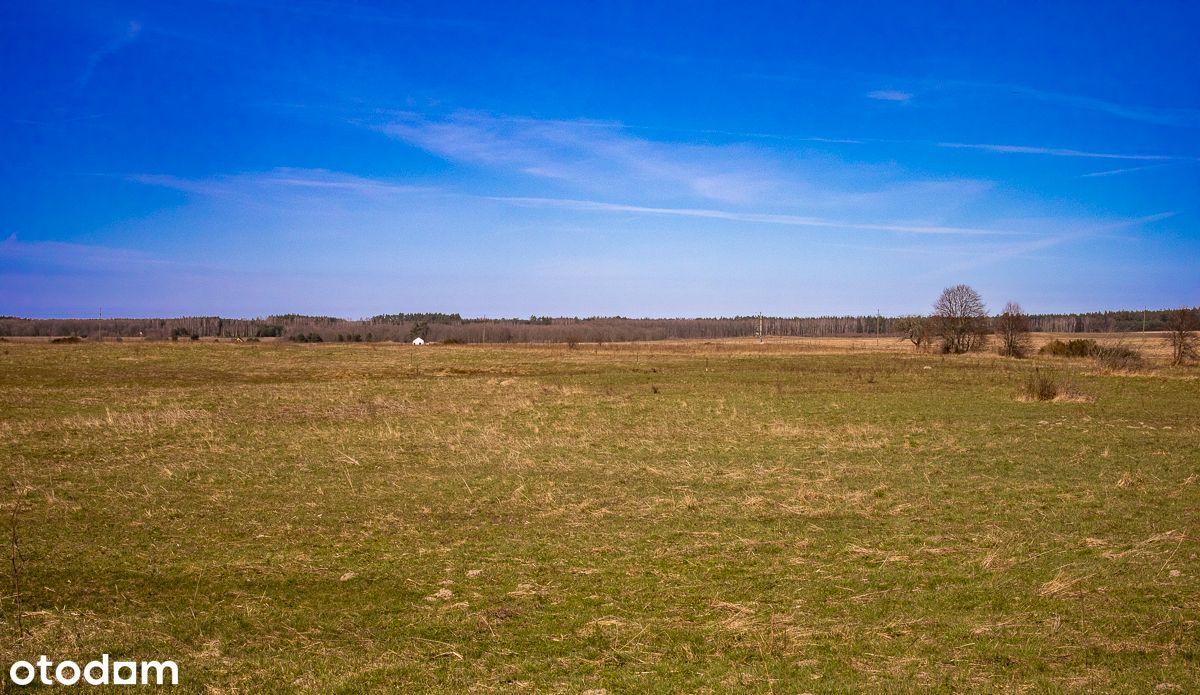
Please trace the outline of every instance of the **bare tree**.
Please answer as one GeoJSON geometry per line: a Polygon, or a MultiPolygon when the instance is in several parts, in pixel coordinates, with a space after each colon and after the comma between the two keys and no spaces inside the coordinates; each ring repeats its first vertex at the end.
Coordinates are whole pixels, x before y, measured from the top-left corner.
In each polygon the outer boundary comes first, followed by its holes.
{"type": "Polygon", "coordinates": [[[900,333],[913,344],[915,349],[919,351],[929,343],[932,333],[930,321],[927,317],[917,316],[905,316],[896,320],[893,325],[894,330],[900,333]]]}
{"type": "Polygon", "coordinates": [[[998,349],[1000,355],[1019,358],[1026,356],[1032,347],[1029,336],[1029,321],[1017,302],[1010,302],[1005,305],[1003,312],[994,319],[994,331],[1000,342],[998,349]]]}
{"type": "Polygon", "coordinates": [[[1180,308],[1170,312],[1167,324],[1167,334],[1166,339],[1172,350],[1172,364],[1179,365],[1197,358],[1200,353],[1195,332],[1198,322],[1195,309],[1180,308]]]}
{"type": "Polygon", "coordinates": [[[980,295],[965,283],[945,289],[935,303],[933,319],[937,334],[942,340],[942,351],[950,353],[964,353],[981,349],[986,343],[988,325],[986,308],[980,295]]]}

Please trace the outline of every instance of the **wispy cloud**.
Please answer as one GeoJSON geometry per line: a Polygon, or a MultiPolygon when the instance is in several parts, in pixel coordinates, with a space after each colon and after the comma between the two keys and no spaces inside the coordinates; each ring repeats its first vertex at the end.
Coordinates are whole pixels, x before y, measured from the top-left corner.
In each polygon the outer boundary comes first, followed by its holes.
{"type": "Polygon", "coordinates": [[[728,203],[750,203],[776,192],[780,172],[770,170],[772,166],[748,148],[737,146],[713,146],[660,142],[630,135],[619,123],[585,120],[544,120],[496,116],[474,112],[459,112],[445,119],[433,120],[411,114],[381,126],[382,131],[446,159],[516,173],[595,191],[616,186],[671,196],[696,196],[728,203]]]}
{"type": "Polygon", "coordinates": [[[146,252],[132,249],[44,240],[32,241],[21,241],[16,233],[11,233],[0,245],[0,259],[13,263],[21,262],[75,269],[114,269],[127,266],[161,263],[165,262],[146,252]]]}
{"type": "Polygon", "coordinates": [[[98,65],[103,59],[130,44],[138,37],[142,30],[142,25],[136,21],[129,21],[122,33],[91,54],[78,81],[80,87],[85,86],[91,79],[98,65]]]}
{"type": "MultiPolygon", "coordinates": [[[[1042,89],[1026,85],[967,80],[943,79],[914,79],[907,83],[918,85],[924,90],[953,90],[963,92],[967,91],[988,94],[997,99],[1027,99],[1054,106],[1104,114],[1120,119],[1150,124],[1180,127],[1200,127],[1200,109],[1189,107],[1164,107],[1127,104],[1085,95],[1042,89]]],[[[870,79],[885,79],[903,83],[903,77],[872,75],[870,79]]]]}
{"type": "Polygon", "coordinates": [[[127,176],[127,180],[199,195],[214,196],[234,194],[241,195],[257,195],[266,189],[355,194],[361,196],[376,196],[390,194],[428,193],[438,191],[433,187],[410,185],[382,179],[365,177],[322,169],[314,169],[281,167],[265,172],[256,172],[197,179],[158,174],[136,174],[127,176]]]}
{"type": "Polygon", "coordinates": [[[1080,176],[1086,178],[1103,177],[1148,170],[1160,168],[1169,165],[1168,164],[1154,164],[1150,165],[1115,169],[1101,171],[1082,174],[1080,176]]]}
{"type": "Polygon", "coordinates": [[[783,214],[727,211],[714,209],[653,207],[583,200],[528,197],[492,197],[492,199],[517,205],[600,212],[658,215],[711,219],[737,222],[877,232],[897,232],[914,234],[963,235],[1014,235],[1023,233],[1003,230],[948,226],[880,223],[867,223],[783,214]]]}
{"type": "Polygon", "coordinates": [[[771,81],[800,82],[830,79],[850,80],[862,85],[885,83],[900,85],[904,88],[874,90],[865,94],[869,98],[902,101],[908,101],[917,92],[973,92],[988,95],[995,99],[1021,99],[1037,101],[1049,105],[1103,114],[1116,118],[1143,123],[1177,127],[1200,128],[1200,109],[1189,107],[1155,106],[1123,103],[1091,96],[1037,88],[1033,86],[999,82],[938,78],[915,78],[877,72],[835,69],[811,65],[793,65],[791,71],[751,71],[744,73],[744,77],[771,81]]]}
{"type": "Polygon", "coordinates": [[[1120,230],[1138,227],[1174,217],[1178,213],[1171,211],[1167,211],[1130,219],[1104,222],[1055,222],[1060,228],[1059,233],[1035,239],[1018,241],[989,249],[986,253],[977,253],[966,259],[949,264],[928,275],[963,272],[1028,256],[1036,252],[1074,242],[1078,242],[1120,230]]]}
{"type": "Polygon", "coordinates": [[[1017,145],[965,143],[951,142],[940,142],[936,145],[944,148],[971,149],[1002,153],[1032,154],[1065,157],[1090,158],[1122,160],[1153,161],[1166,161],[1195,159],[1170,155],[1148,154],[1128,154],[1095,152],[1064,148],[1059,148],[1017,145]]]}
{"type": "Polygon", "coordinates": [[[1153,124],[1186,127],[1200,127],[1200,109],[1190,108],[1166,108],[1128,105],[1092,97],[1037,89],[1025,86],[1004,84],[974,83],[979,86],[1025,96],[1048,103],[1100,112],[1119,118],[1153,124]]]}
{"type": "Polygon", "coordinates": [[[863,144],[868,141],[862,139],[842,138],[818,137],[797,137],[796,140],[808,142],[812,142],[836,144],[863,144]]]}
{"type": "Polygon", "coordinates": [[[887,89],[889,90],[876,90],[868,92],[865,96],[870,99],[886,101],[906,103],[912,100],[914,94],[906,91],[887,89]]]}
{"type": "Polygon", "coordinates": [[[797,153],[747,143],[716,145],[646,138],[617,123],[585,120],[571,121],[505,117],[473,112],[459,112],[438,120],[408,113],[378,127],[388,134],[452,162],[478,166],[505,178],[506,185],[534,180],[550,185],[560,198],[617,199],[655,207],[734,207],[773,212],[824,214],[835,211],[886,219],[939,219],[984,194],[991,186],[990,182],[960,178],[930,178],[908,175],[894,166],[847,162],[831,155],[805,151],[797,153]]]}

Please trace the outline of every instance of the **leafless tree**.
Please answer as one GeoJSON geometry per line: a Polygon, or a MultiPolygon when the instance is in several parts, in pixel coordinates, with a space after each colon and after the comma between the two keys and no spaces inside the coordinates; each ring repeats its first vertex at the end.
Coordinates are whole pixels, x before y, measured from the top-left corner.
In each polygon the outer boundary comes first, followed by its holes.
{"type": "Polygon", "coordinates": [[[1005,305],[1003,312],[994,319],[994,331],[1000,342],[998,349],[1000,355],[1019,358],[1027,356],[1031,348],[1029,335],[1029,321],[1017,302],[1010,302],[1005,305]]]}
{"type": "Polygon", "coordinates": [[[932,336],[932,330],[931,323],[928,317],[916,316],[907,316],[897,319],[893,325],[894,330],[902,335],[913,344],[918,351],[927,346],[932,336]]]}
{"type": "Polygon", "coordinates": [[[988,325],[986,307],[980,295],[965,283],[944,289],[935,304],[933,318],[937,335],[942,339],[942,351],[959,354],[981,349],[986,343],[988,325]]]}
{"type": "Polygon", "coordinates": [[[1172,364],[1179,365],[1196,359],[1200,354],[1195,331],[1199,322],[1196,317],[1197,310],[1185,308],[1180,308],[1170,312],[1167,327],[1167,334],[1166,339],[1172,349],[1172,364]]]}

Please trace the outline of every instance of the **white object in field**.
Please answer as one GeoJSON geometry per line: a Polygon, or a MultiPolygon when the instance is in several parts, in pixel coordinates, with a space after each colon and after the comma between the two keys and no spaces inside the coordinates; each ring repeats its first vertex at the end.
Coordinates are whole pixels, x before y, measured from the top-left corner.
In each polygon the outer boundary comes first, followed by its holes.
{"type": "Polygon", "coordinates": [[[424,339],[420,337],[416,337],[412,342],[413,345],[421,345],[425,344],[425,343],[424,339]]]}

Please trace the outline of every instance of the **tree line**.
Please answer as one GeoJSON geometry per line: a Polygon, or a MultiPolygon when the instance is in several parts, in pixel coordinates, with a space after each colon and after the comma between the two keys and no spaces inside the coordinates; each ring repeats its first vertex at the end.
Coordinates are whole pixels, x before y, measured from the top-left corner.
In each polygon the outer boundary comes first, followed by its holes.
{"type": "MultiPolygon", "coordinates": [[[[283,314],[251,319],[235,319],[213,316],[167,318],[51,319],[0,317],[0,337],[32,336],[53,337],[77,336],[90,339],[141,338],[149,340],[182,340],[216,338],[249,340],[267,338],[308,342],[352,342],[409,341],[418,336],[433,342],[493,343],[524,342],[538,343],[617,342],[698,338],[713,339],[757,336],[760,330],[767,336],[802,337],[889,335],[912,337],[918,317],[891,317],[879,315],[796,317],[746,316],[702,318],[553,317],[541,316],[496,319],[465,318],[456,313],[398,313],[378,315],[360,320],[298,314],[283,314]]],[[[1167,331],[1171,324],[1171,310],[1139,311],[1132,310],[1069,314],[1022,314],[1029,330],[1074,333],[1126,331],[1167,331]]],[[[969,332],[957,338],[960,348],[973,349],[969,332]]]]}

